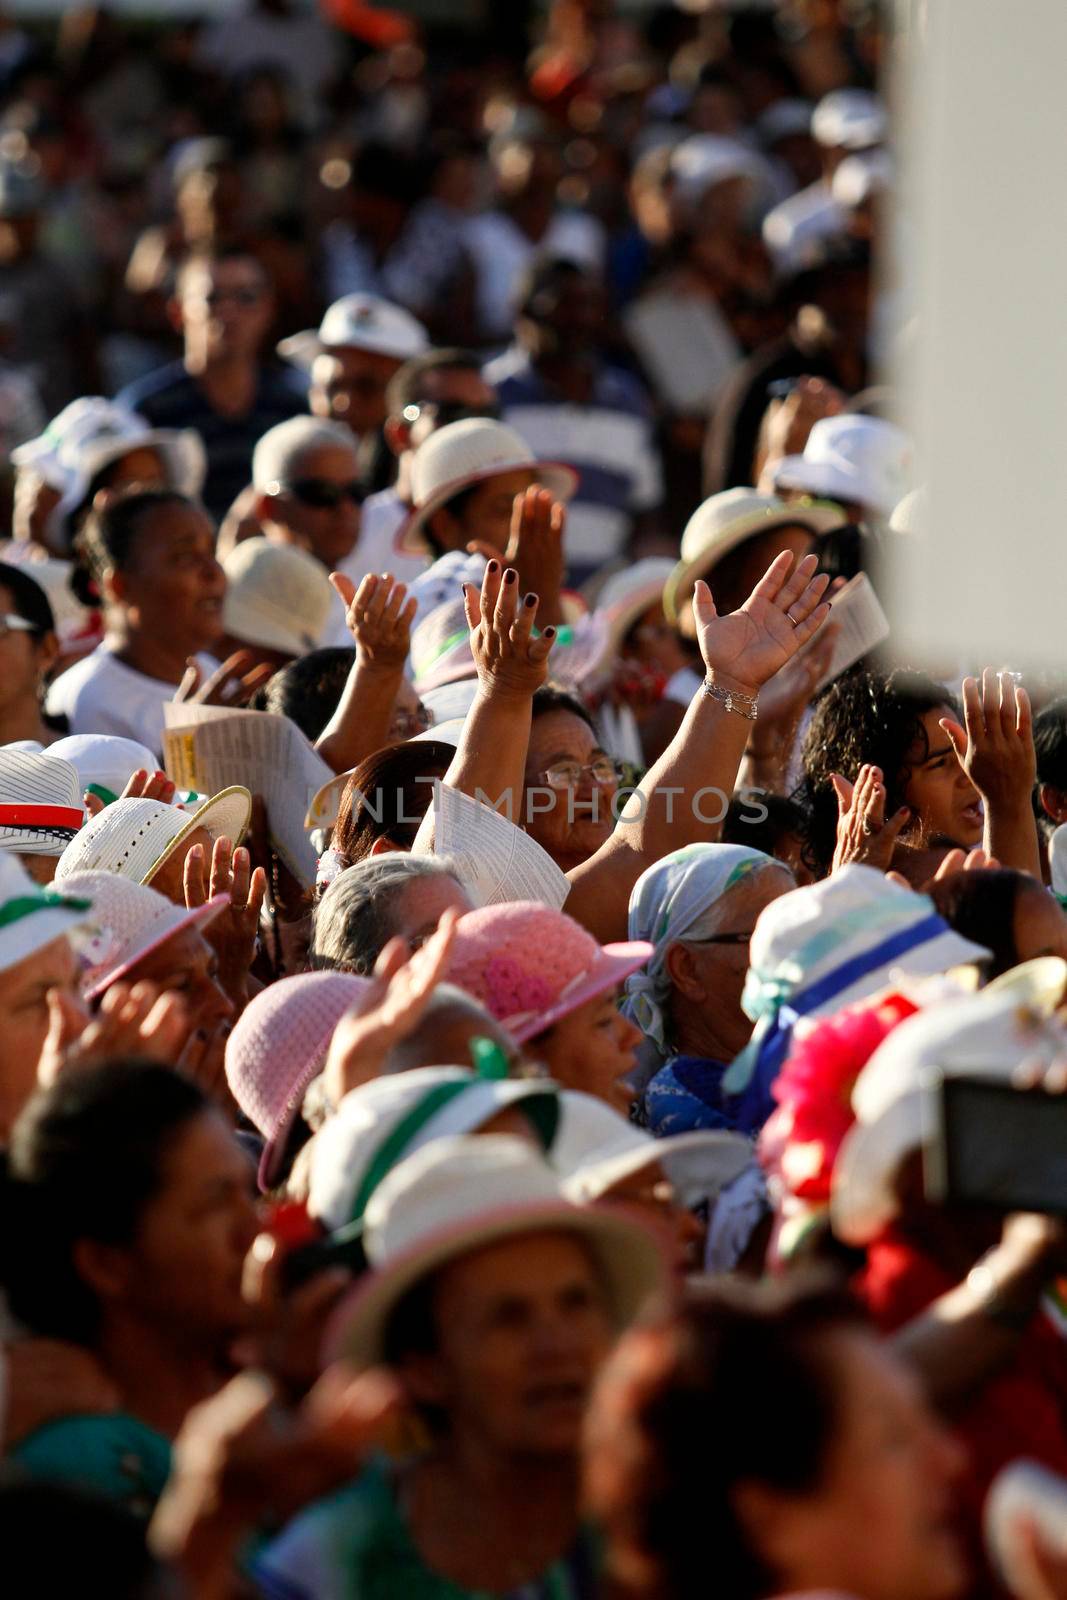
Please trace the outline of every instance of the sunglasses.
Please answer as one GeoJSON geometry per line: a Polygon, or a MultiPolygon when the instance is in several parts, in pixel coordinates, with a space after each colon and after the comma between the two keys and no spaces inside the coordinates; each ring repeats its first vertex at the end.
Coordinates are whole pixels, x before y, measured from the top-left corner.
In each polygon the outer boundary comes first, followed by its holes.
{"type": "Polygon", "coordinates": [[[357,506],[362,505],[366,492],[362,484],[357,479],[344,483],[337,483],[330,480],[317,478],[305,478],[282,484],[277,483],[270,486],[267,493],[287,492],[302,504],[312,509],[337,509],[345,499],[357,506]]]}

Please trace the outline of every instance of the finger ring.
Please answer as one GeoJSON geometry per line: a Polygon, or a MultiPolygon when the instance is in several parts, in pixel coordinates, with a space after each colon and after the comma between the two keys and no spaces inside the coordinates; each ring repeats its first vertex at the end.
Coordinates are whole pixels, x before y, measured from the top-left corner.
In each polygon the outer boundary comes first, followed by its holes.
{"type": "Polygon", "coordinates": [[[785,615],[787,619],[795,629],[799,626],[798,620],[792,617],[790,613],[786,611],[785,615]]]}
{"type": "Polygon", "coordinates": [[[867,817],[861,819],[861,828],[864,835],[870,837],[877,835],[881,831],[881,827],[873,825],[867,817]]]}

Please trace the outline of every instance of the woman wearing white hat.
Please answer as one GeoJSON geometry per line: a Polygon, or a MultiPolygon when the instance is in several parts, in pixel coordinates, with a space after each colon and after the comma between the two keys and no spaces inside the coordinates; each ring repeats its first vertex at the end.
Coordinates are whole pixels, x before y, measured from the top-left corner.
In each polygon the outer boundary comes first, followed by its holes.
{"type": "Polygon", "coordinates": [[[650,1236],[631,1218],[571,1203],[529,1142],[504,1135],[438,1140],[399,1165],[381,1184],[366,1210],[363,1240],[373,1269],[336,1316],[332,1348],[358,1367],[389,1363],[429,1427],[429,1449],[404,1467],[371,1466],[351,1488],[298,1516],[256,1563],[255,1580],[263,1595],[313,1600],[361,1600],[372,1595],[469,1599],[485,1593],[549,1597],[592,1592],[596,1564],[579,1513],[578,1453],[583,1417],[592,1382],[617,1333],[663,1281],[659,1252],[650,1236]]]}

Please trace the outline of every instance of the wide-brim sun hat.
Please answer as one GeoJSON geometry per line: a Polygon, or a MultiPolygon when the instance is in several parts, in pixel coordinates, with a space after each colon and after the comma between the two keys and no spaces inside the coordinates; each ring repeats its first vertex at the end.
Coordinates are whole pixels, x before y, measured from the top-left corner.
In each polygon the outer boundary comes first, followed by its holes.
{"type": "Polygon", "coordinates": [[[224,836],[237,848],[250,822],[252,801],[250,791],[237,785],[220,791],[190,814],[173,805],[141,798],[121,799],[107,806],[80,831],[63,852],[56,870],[56,880],[64,880],[72,874],[88,871],[112,872],[138,884],[147,884],[192,832],[204,828],[212,842],[224,836]]]}
{"type": "Polygon", "coordinates": [[[514,901],[480,908],[463,915],[457,926],[445,978],[478,999],[520,1044],[531,1039],[590,1000],[619,986],[654,954],[654,945],[643,940],[600,944],[567,914],[536,902],[514,901]]]}
{"type": "Polygon", "coordinates": [[[474,703],[479,687],[479,680],[475,677],[462,679],[421,693],[420,697],[425,707],[435,718],[435,727],[443,723],[465,720],[474,703]]]}
{"type": "Polygon", "coordinates": [[[219,894],[200,907],[190,909],[177,906],[156,891],[104,870],[74,873],[65,883],[63,894],[91,901],[91,910],[86,916],[78,951],[83,967],[81,992],[88,1001],[96,998],[114,983],[126,976],[138,963],[178,933],[191,926],[203,931],[230,905],[230,894],[219,894]]]}
{"type": "Polygon", "coordinates": [[[821,498],[846,501],[872,510],[879,518],[888,519],[911,487],[914,452],[910,438],[901,428],[882,418],[853,413],[822,418],[813,425],[802,454],[784,457],[772,470],[775,489],[786,489],[821,498]]]}
{"type": "Polygon", "coordinates": [[[60,857],[80,835],[85,819],[81,785],[77,770],[70,761],[43,750],[33,751],[0,746],[0,852],[60,857]]]}
{"type": "Polygon", "coordinates": [[[334,593],[319,560],[295,546],[277,544],[261,536],[240,542],[222,563],[228,581],[223,608],[223,630],[239,641],[299,657],[319,647],[334,604],[334,593]]]}
{"type": "Polygon", "coordinates": [[[332,349],[341,348],[356,349],[406,362],[430,348],[429,336],[424,326],[404,308],[376,295],[368,293],[353,293],[336,301],[327,308],[318,330],[304,330],[281,340],[275,348],[283,360],[305,370],[309,370],[317,356],[332,349]]]}
{"type": "Polygon", "coordinates": [[[710,497],[693,512],[682,535],[680,558],[667,578],[663,589],[663,605],[668,619],[676,623],[682,605],[691,595],[697,580],[707,577],[717,563],[748,539],[780,528],[800,526],[818,538],[844,525],[848,517],[837,505],[791,504],[775,496],[760,494],[749,488],[733,488],[710,497]]]}
{"type": "Polygon", "coordinates": [[[661,1166],[682,1204],[715,1196],[750,1166],[754,1158],[752,1142],[741,1135],[721,1130],[699,1130],[656,1139],[595,1098],[575,1091],[562,1092],[560,1127],[549,1158],[567,1197],[580,1204],[589,1204],[609,1194],[617,1185],[652,1167],[661,1166]]]}
{"type": "Polygon", "coordinates": [[[494,419],[475,417],[451,423],[432,434],[414,454],[412,470],[413,508],[397,533],[395,547],[401,554],[425,554],[425,545],[421,535],[426,522],[454,496],[498,476],[527,468],[535,473],[534,481],[551,492],[557,500],[569,501],[577,487],[579,475],[573,467],[557,461],[540,461],[517,432],[494,419]]]}
{"type": "Polygon", "coordinates": [[[543,1152],[551,1149],[560,1120],[559,1086],[549,1078],[493,1078],[480,1076],[467,1067],[457,1065],[418,1068],[373,1079],[349,1092],[317,1138],[312,1162],[308,1200],[308,1212],[332,1232],[362,1219],[378,1186],[398,1163],[441,1138],[475,1134],[499,1114],[516,1108],[524,1115],[543,1152]]]}
{"type": "Polygon", "coordinates": [[[1039,958],[1014,969],[975,995],[942,1001],[903,1021],[874,1052],[853,1087],[852,1102],[857,1119],[845,1136],[834,1167],[831,1206],[832,1231],[844,1242],[861,1247],[880,1235],[900,1211],[894,1183],[904,1160],[923,1145],[926,1133],[924,1080],[928,1074],[973,1077],[1008,1084],[1022,1063],[1047,1067],[1067,1056],[1067,1026],[1054,1014],[1067,982],[1067,964],[1057,958],[1039,958]]]}
{"type": "Polygon", "coordinates": [[[617,1330],[626,1326],[667,1282],[664,1261],[656,1236],[635,1219],[612,1210],[576,1206],[563,1196],[557,1178],[527,1143],[505,1136],[441,1139],[404,1161],[383,1181],[367,1208],[362,1241],[372,1269],[336,1311],[327,1333],[325,1352],[329,1359],[345,1359],[359,1369],[379,1364],[386,1356],[386,1336],[393,1313],[410,1290],[449,1263],[484,1248],[543,1233],[570,1236],[582,1243],[595,1261],[607,1293],[609,1313],[617,1330]]]}
{"type": "Polygon", "coordinates": [[[89,898],[41,887],[28,874],[15,855],[0,851],[0,971],[5,971],[28,959],[47,946],[85,923],[92,916],[89,898]]]}

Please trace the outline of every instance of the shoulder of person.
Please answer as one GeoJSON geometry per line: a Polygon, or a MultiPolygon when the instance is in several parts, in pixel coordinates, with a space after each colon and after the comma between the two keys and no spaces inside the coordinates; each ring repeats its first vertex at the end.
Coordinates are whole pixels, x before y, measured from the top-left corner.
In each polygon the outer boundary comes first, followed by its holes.
{"type": "Polygon", "coordinates": [[[358,1571],[376,1548],[396,1540],[398,1511],[391,1473],[384,1463],[372,1463],[358,1478],[303,1510],[254,1558],[250,1574],[259,1592],[271,1600],[353,1600],[364,1597],[358,1571]]]}
{"type": "Polygon", "coordinates": [[[116,398],[119,404],[137,410],[150,401],[173,390],[187,388],[191,382],[182,362],[176,360],[157,368],[126,386],[116,398]]]}

